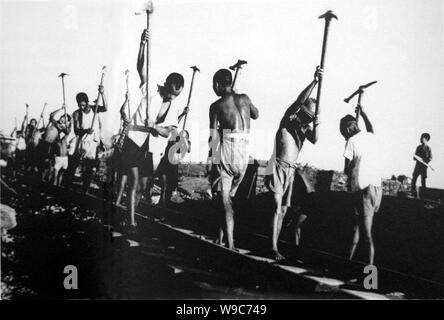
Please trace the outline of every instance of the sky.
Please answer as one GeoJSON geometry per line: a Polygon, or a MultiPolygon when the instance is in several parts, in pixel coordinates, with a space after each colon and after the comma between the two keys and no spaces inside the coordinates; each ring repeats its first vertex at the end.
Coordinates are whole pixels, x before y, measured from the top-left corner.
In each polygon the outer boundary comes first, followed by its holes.
{"type": "MultiPolygon", "coordinates": [[[[232,65],[240,58],[249,62],[238,76],[237,91],[247,94],[260,111],[260,118],[252,123],[252,155],[259,159],[269,159],[273,150],[274,136],[282,115],[312,79],[315,68],[320,62],[324,22],[317,17],[330,9],[340,18],[331,22],[322,90],[319,142],[315,145],[305,142],[299,161],[324,169],[342,170],[344,141],[338,130],[339,118],[354,111],[355,101],[346,104],[343,100],[360,85],[375,80],[379,82],[365,92],[362,103],[374,125],[384,177],[402,174],[411,175],[414,165],[412,157],[422,132],[430,132],[434,171],[429,173],[428,186],[444,188],[444,143],[440,141],[444,131],[444,9],[442,0],[250,0],[154,0],[154,13],[151,19],[151,79],[160,85],[171,71],[184,74],[186,84],[178,102],[185,107],[192,72],[190,66],[197,65],[202,72],[196,75],[187,126],[193,143],[191,160],[204,161],[207,155],[208,123],[208,108],[217,98],[212,89],[212,77],[217,70],[232,65]]],[[[75,94],[81,91],[87,92],[91,100],[95,99],[102,66],[106,65],[105,88],[110,109],[104,116],[106,136],[116,132],[119,125],[118,111],[124,99],[125,89],[125,69],[130,70],[131,107],[135,108],[140,97],[139,84],[136,68],[136,59],[140,36],[146,22],[145,16],[133,14],[142,8],[143,1],[103,0],[0,0],[0,104],[0,129],[9,134],[14,126],[14,117],[19,123],[25,114],[25,102],[30,104],[30,116],[39,117],[44,101],[49,103],[44,117],[62,105],[61,72],[68,73],[66,88],[68,112],[76,110],[75,94]]]]}

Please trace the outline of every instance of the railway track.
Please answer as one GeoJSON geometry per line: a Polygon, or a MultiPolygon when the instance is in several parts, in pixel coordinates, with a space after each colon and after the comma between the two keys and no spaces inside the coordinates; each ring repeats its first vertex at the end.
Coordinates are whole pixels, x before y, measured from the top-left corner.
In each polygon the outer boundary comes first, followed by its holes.
{"type": "Polygon", "coordinates": [[[180,278],[185,276],[194,280],[195,285],[208,292],[228,293],[231,288],[243,288],[236,292],[241,297],[266,299],[272,297],[291,298],[381,299],[428,298],[444,298],[444,285],[439,283],[378,267],[378,290],[366,290],[362,284],[364,264],[346,259],[324,252],[306,248],[296,247],[290,243],[281,240],[281,246],[288,259],[278,262],[269,258],[268,253],[269,240],[267,236],[255,232],[244,225],[236,227],[237,251],[229,250],[214,242],[215,221],[199,212],[187,212],[150,206],[142,202],[136,217],[141,230],[135,234],[129,234],[120,229],[115,223],[119,210],[96,192],[92,195],[84,196],[72,192],[67,194],[65,190],[44,184],[44,192],[54,197],[68,197],[71,201],[86,204],[97,212],[103,226],[109,233],[112,243],[125,246],[139,255],[160,261],[166,265],[175,277],[180,278]],[[152,241],[157,238],[163,240],[167,253],[153,249],[152,241]]]}

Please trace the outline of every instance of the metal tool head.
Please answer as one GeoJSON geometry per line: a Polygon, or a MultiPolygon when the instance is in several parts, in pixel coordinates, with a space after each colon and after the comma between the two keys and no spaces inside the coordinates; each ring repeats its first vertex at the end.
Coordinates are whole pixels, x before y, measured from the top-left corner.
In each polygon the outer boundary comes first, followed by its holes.
{"type": "Polygon", "coordinates": [[[200,69],[196,66],[192,66],[189,68],[193,69],[193,72],[200,72],[200,69]]]}
{"type": "Polygon", "coordinates": [[[358,89],[354,92],[348,97],[343,100],[347,103],[349,103],[351,99],[355,97],[356,95],[364,92],[364,88],[365,89],[376,83],[377,83],[377,81],[373,81],[364,85],[359,86],[358,89]]]}
{"type": "Polygon", "coordinates": [[[107,68],[108,67],[104,66],[102,68],[102,74],[105,74],[107,70],[107,68]]]}
{"type": "Polygon", "coordinates": [[[373,81],[364,85],[362,85],[358,88],[362,90],[369,87],[374,84],[378,82],[377,81],[373,81]]]}
{"type": "Polygon", "coordinates": [[[139,9],[135,13],[135,15],[137,15],[146,14],[144,13],[152,14],[154,10],[154,7],[152,1],[148,0],[150,1],[145,1],[139,9]]]}
{"type": "Polygon", "coordinates": [[[243,60],[241,60],[239,59],[235,64],[229,67],[229,69],[233,70],[233,71],[237,69],[241,69],[244,64],[247,64],[247,61],[243,60]]]}
{"type": "Polygon", "coordinates": [[[328,21],[332,20],[333,18],[337,20],[338,20],[338,17],[331,11],[333,10],[328,10],[327,12],[320,16],[319,15],[319,19],[324,19],[328,21]]]}
{"type": "Polygon", "coordinates": [[[125,74],[128,78],[129,74],[129,72],[128,68],[125,72],[125,74]]]}
{"type": "Polygon", "coordinates": [[[62,78],[70,74],[65,73],[62,73],[57,77],[61,77],[62,78]]]}

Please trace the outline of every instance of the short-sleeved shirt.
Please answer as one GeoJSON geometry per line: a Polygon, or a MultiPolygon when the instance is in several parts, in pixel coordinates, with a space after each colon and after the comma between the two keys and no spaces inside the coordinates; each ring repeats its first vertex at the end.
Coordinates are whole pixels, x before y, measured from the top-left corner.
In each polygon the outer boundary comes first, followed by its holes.
{"type": "MultiPolygon", "coordinates": [[[[156,124],[160,124],[163,126],[173,126],[178,127],[178,122],[179,110],[177,104],[174,100],[170,102],[164,102],[159,92],[159,88],[157,85],[156,88],[149,87],[150,95],[149,97],[150,101],[149,116],[156,119],[156,124]],[[159,112],[163,106],[167,108],[162,117],[159,116],[159,112]]],[[[132,125],[145,126],[146,114],[146,109],[147,105],[146,100],[146,87],[143,83],[140,88],[142,93],[142,96],[137,109],[135,113],[130,120],[132,125]]],[[[128,133],[128,137],[136,143],[140,148],[144,143],[148,136],[148,132],[131,130],[128,133]]],[[[165,139],[165,144],[168,142],[165,139]]]]}
{"type": "Polygon", "coordinates": [[[365,132],[360,132],[348,139],[345,146],[344,157],[353,162],[354,170],[351,171],[352,177],[353,180],[357,181],[359,189],[363,190],[364,189],[371,185],[378,187],[381,186],[381,175],[379,154],[375,137],[373,133],[365,132]]]}
{"type": "MultiPolygon", "coordinates": [[[[429,163],[432,159],[432,152],[430,146],[426,145],[419,145],[416,149],[415,155],[420,156],[418,157],[422,158],[425,163],[429,163]]],[[[426,167],[424,164],[418,162],[416,163],[420,165],[426,167]]]]}

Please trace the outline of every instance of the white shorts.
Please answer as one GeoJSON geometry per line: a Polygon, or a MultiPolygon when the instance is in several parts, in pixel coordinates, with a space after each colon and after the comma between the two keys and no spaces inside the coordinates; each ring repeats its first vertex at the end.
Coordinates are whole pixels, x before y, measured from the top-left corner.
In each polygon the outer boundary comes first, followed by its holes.
{"type": "Polygon", "coordinates": [[[59,170],[63,168],[65,171],[68,167],[68,156],[56,156],[55,159],[54,169],[57,170],[59,170]]]}

